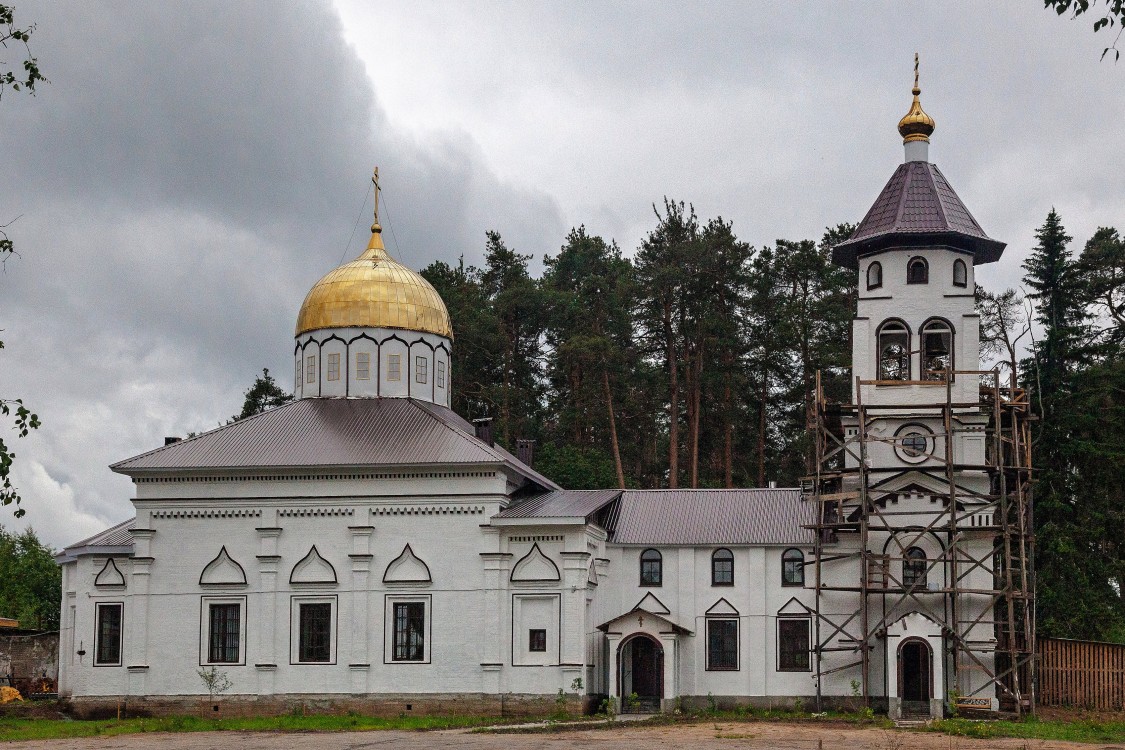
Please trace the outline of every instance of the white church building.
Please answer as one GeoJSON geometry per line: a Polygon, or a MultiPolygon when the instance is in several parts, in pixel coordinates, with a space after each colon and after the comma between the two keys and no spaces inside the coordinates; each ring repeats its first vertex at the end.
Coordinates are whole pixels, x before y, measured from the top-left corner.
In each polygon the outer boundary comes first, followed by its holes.
{"type": "MultiPolygon", "coordinates": [[[[214,667],[231,680],[222,704],[269,714],[297,705],[383,712],[549,712],[559,692],[594,706],[611,696],[618,709],[671,710],[678,702],[773,705],[851,700],[856,673],[841,656],[817,648],[817,609],[854,610],[856,593],[817,597],[810,569],[816,538],[816,506],[798,489],[567,491],[492,441],[487,424],[471,424],[450,409],[455,322],[430,283],[387,255],[377,217],[365,253],[325,275],[309,292],[298,313],[293,354],[295,401],[189,439],[177,440],[111,466],[135,484],[135,517],[63,550],[59,693],[89,712],[124,703],[129,711],[171,711],[197,707],[209,693],[198,671],[214,667]]],[[[906,380],[951,358],[978,366],[978,331],[972,295],[974,265],[997,260],[1004,245],[987,238],[927,155],[927,138],[906,143],[907,159],[836,260],[859,274],[853,365],[855,375],[906,380]],[[894,241],[922,226],[945,237],[931,247],[894,241]]],[[[937,714],[948,690],[977,690],[972,673],[951,685],[943,631],[927,611],[929,582],[942,580],[939,535],[928,535],[896,564],[919,590],[872,647],[876,705],[923,700],[937,714]],[[897,637],[914,638],[923,645],[904,658],[897,637]]],[[[888,417],[886,431],[901,438],[870,457],[920,514],[936,506],[925,479],[910,472],[943,448],[935,425],[888,417]]],[[[841,532],[830,544],[853,548],[859,540],[841,532]]],[[[959,400],[975,400],[972,383],[961,381],[959,400]]],[[[823,576],[855,575],[826,563],[823,576]]],[[[888,539],[873,535],[866,543],[885,550],[888,539]]],[[[957,452],[985,450],[967,438],[957,452]]]]}

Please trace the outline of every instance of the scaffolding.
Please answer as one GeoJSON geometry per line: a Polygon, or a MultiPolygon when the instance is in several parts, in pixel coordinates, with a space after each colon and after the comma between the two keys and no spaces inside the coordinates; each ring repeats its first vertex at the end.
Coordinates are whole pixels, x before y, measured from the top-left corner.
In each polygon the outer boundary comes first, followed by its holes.
{"type": "Polygon", "coordinates": [[[961,370],[936,373],[940,381],[888,381],[855,379],[854,405],[827,401],[818,371],[809,427],[815,441],[815,464],[805,482],[806,497],[816,505],[814,647],[818,705],[821,699],[823,677],[859,668],[859,689],[866,706],[872,703],[872,656],[894,615],[914,606],[939,619],[945,647],[947,689],[956,689],[965,697],[998,698],[1001,710],[1022,714],[1034,712],[1035,669],[1034,550],[1030,424],[1032,413],[1026,391],[1003,385],[998,371],[961,370]],[[900,448],[902,437],[886,437],[871,424],[885,420],[924,419],[935,425],[933,454],[920,466],[873,466],[868,453],[877,442],[900,448]],[[937,510],[911,512],[889,508],[891,478],[913,472],[927,475],[940,490],[927,493],[942,503],[937,510]],[[924,587],[900,574],[912,540],[934,534],[941,542],[941,555],[927,561],[927,571],[944,571],[941,583],[924,587]],[[984,430],[984,463],[963,463],[965,455],[955,455],[954,438],[971,429],[978,438],[984,430]],[[896,387],[916,393],[914,385],[944,394],[933,403],[882,403],[896,387]],[[962,377],[980,380],[979,401],[956,403],[952,383],[962,377]],[[872,550],[872,534],[900,540],[894,549],[872,550]],[[855,609],[833,612],[828,600],[831,592],[842,592],[831,601],[856,601],[855,609]],[[864,392],[879,387],[880,403],[864,403],[864,392]],[[979,584],[991,572],[991,586],[979,584]],[[963,480],[975,475],[977,488],[963,480]]]}

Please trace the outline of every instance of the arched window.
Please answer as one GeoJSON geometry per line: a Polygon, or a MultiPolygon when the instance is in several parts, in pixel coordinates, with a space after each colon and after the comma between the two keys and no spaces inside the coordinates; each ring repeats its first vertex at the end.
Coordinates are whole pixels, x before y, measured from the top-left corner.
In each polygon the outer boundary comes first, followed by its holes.
{"type": "Polygon", "coordinates": [[[904,552],[902,575],[902,582],[904,589],[914,586],[925,588],[927,584],[927,573],[928,561],[925,551],[917,547],[911,547],[904,552]]]}
{"type": "Polygon", "coordinates": [[[642,552],[640,559],[640,586],[662,586],[662,557],[659,551],[652,549],[647,549],[642,552]]]}
{"type": "Polygon", "coordinates": [[[958,259],[954,261],[953,270],[953,285],[959,287],[967,287],[967,266],[963,260],[958,259]]]}
{"type": "Polygon", "coordinates": [[[869,264],[867,271],[867,289],[875,289],[882,287],[882,271],[881,264],[876,261],[869,264]]]}
{"type": "Polygon", "coordinates": [[[907,284],[928,284],[928,263],[923,257],[915,257],[910,260],[908,264],[907,284]]]}
{"type": "Polygon", "coordinates": [[[794,548],[785,550],[783,554],[782,559],[782,586],[804,586],[804,557],[803,552],[794,548]]]}
{"type": "Polygon", "coordinates": [[[880,328],[878,334],[878,380],[910,380],[910,331],[903,322],[893,320],[884,323],[880,328]]]}
{"type": "Polygon", "coordinates": [[[733,585],[734,557],[732,552],[728,549],[723,548],[715,551],[712,556],[712,586],[724,586],[733,585]]]}
{"type": "Polygon", "coordinates": [[[947,370],[952,371],[954,366],[953,357],[953,331],[951,326],[943,320],[933,320],[924,324],[921,330],[922,357],[921,361],[922,379],[927,380],[944,381],[947,370]]]}

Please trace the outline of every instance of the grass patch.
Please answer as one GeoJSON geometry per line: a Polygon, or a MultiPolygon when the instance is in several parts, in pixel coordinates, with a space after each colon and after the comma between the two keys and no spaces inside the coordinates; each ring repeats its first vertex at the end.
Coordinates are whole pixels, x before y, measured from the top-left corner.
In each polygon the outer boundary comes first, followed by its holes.
{"type": "Polygon", "coordinates": [[[292,715],[266,717],[207,719],[191,716],[95,720],[0,718],[0,741],[55,739],[161,732],[237,731],[281,732],[318,731],[429,730],[477,727],[515,720],[473,716],[418,716],[387,718],[349,714],[345,715],[292,715]]]}
{"type": "Polygon", "coordinates": [[[1041,720],[1033,717],[1017,721],[978,721],[956,718],[933,722],[925,731],[939,732],[951,735],[975,738],[992,738],[1007,737],[1044,740],[1054,740],[1091,743],[1125,742],[1125,721],[1073,720],[1041,720]]]}

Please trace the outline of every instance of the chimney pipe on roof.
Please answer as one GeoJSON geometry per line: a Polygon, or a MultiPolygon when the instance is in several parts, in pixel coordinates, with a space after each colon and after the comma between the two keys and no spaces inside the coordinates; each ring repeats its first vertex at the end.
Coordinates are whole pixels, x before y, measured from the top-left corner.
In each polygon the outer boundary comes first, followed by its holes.
{"type": "Polygon", "coordinates": [[[516,441],[517,457],[519,461],[529,467],[533,467],[534,451],[536,441],[531,439],[519,439],[516,441]]]}
{"type": "Polygon", "coordinates": [[[768,483],[768,488],[772,489],[776,489],[777,488],[777,484],[776,480],[770,480],[768,483]]]}
{"type": "Polygon", "coordinates": [[[181,437],[173,436],[166,436],[164,439],[165,446],[173,444],[181,441],[182,439],[181,437]]]}
{"type": "Polygon", "coordinates": [[[492,417],[485,417],[478,419],[474,419],[473,423],[476,437],[483,442],[490,446],[494,446],[492,435],[492,417]]]}

